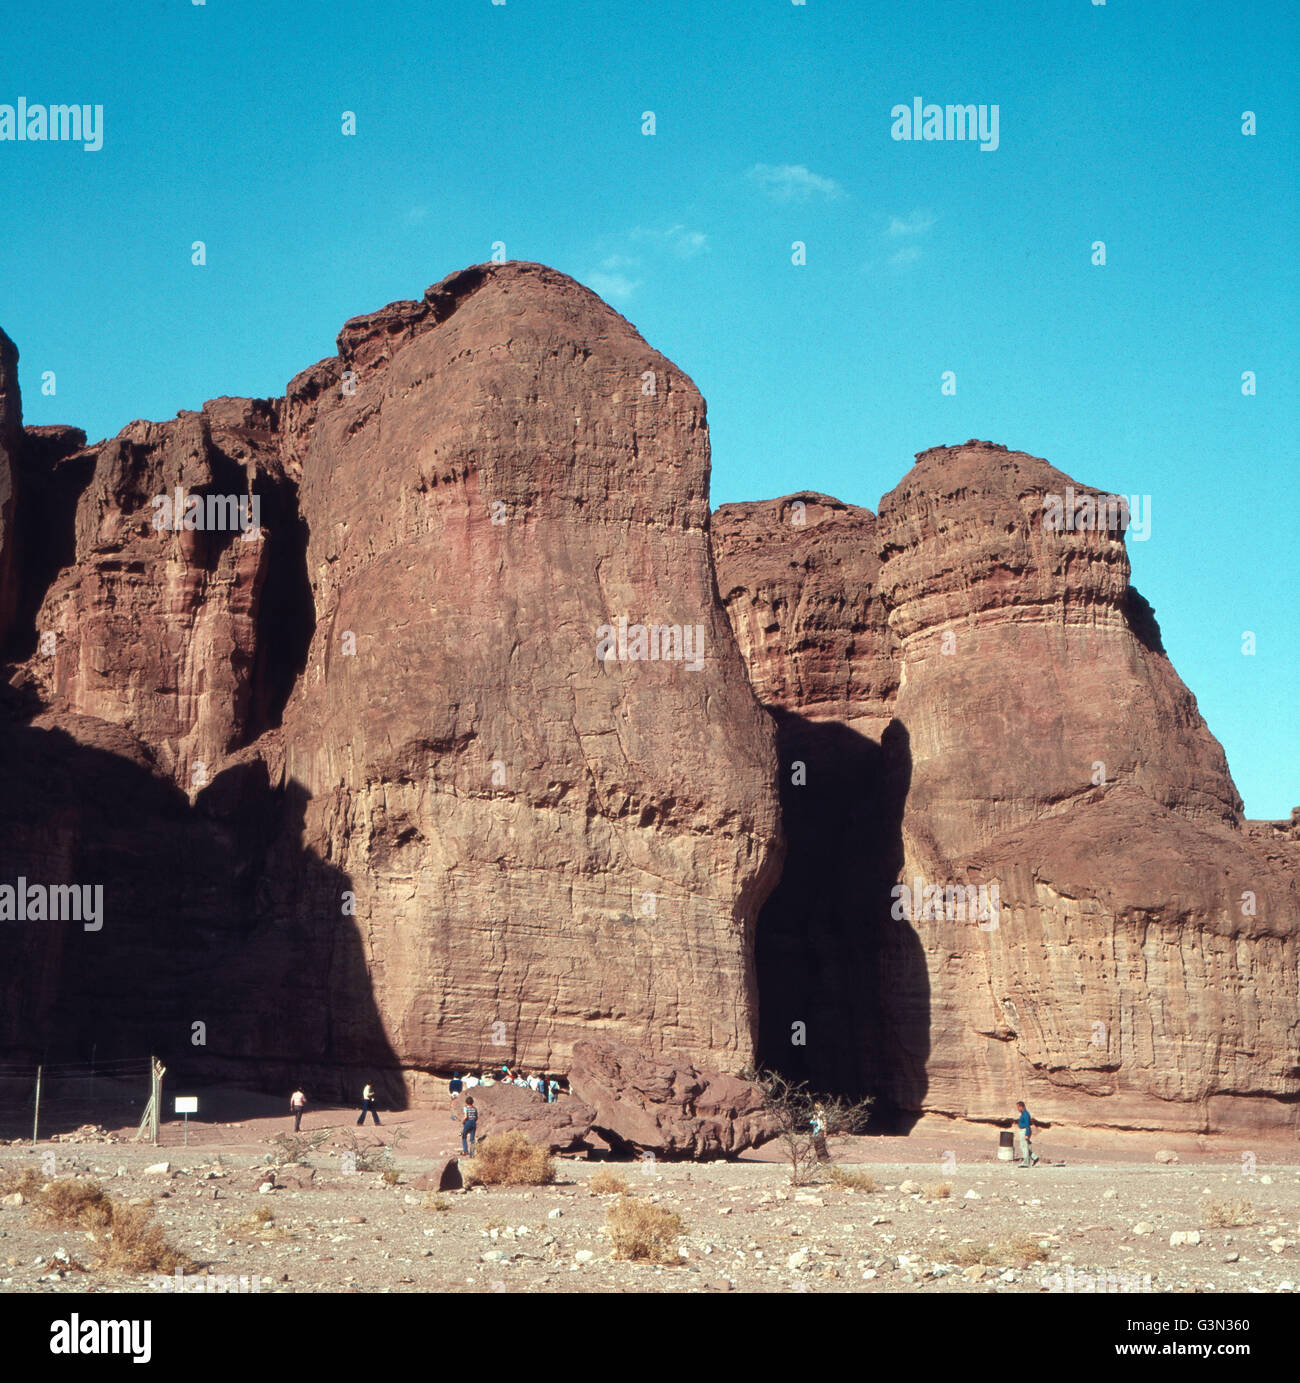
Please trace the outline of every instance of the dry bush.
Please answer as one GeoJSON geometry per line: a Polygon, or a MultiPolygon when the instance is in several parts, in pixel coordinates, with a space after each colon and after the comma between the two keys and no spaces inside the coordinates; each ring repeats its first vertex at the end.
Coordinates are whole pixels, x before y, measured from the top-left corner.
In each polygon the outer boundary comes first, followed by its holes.
{"type": "Polygon", "coordinates": [[[1252,1204],[1248,1199],[1221,1202],[1206,1197],[1200,1204],[1200,1222],[1202,1226],[1219,1228],[1248,1226],[1255,1222],[1255,1214],[1252,1204]]]}
{"type": "Polygon", "coordinates": [[[819,1094],[809,1089],[806,1082],[793,1082],[767,1068],[746,1068],[738,1073],[742,1079],[756,1084],[761,1090],[765,1110],[774,1120],[791,1169],[791,1184],[798,1186],[811,1184],[819,1179],[822,1166],[831,1160],[826,1141],[829,1137],[862,1133],[866,1128],[874,1097],[853,1101],[836,1096],[819,1094]]]}
{"type": "Polygon", "coordinates": [[[833,1165],[830,1169],[829,1176],[830,1184],[841,1189],[873,1192],[879,1189],[879,1185],[875,1177],[869,1174],[850,1170],[839,1165],[833,1165]]]}
{"type": "MultiPolygon", "coordinates": [[[[352,1129],[343,1130],[341,1136],[343,1159],[351,1159],[355,1171],[365,1173],[374,1172],[397,1173],[395,1154],[406,1135],[406,1130],[398,1128],[393,1134],[388,1146],[371,1147],[362,1145],[352,1129]]],[[[385,1180],[392,1184],[396,1183],[385,1175],[385,1180]]]]}
{"type": "Polygon", "coordinates": [[[922,1185],[922,1194],[928,1200],[938,1200],[950,1197],[952,1190],[951,1184],[942,1182],[922,1185]]]}
{"type": "Polygon", "coordinates": [[[295,1237],[292,1232],[276,1223],[273,1209],[266,1206],[256,1206],[247,1216],[232,1227],[232,1234],[242,1238],[254,1238],[260,1241],[288,1239],[295,1237]]]}
{"type": "Polygon", "coordinates": [[[97,1267],[110,1271],[137,1273],[151,1272],[169,1274],[177,1268],[188,1270],[194,1267],[192,1260],[169,1244],[161,1227],[152,1222],[152,1206],[129,1206],[107,1195],[97,1182],[61,1179],[52,1182],[42,1190],[36,1201],[37,1210],[55,1224],[84,1229],[99,1251],[97,1267]]]}
{"type": "Polygon", "coordinates": [[[277,1135],[271,1140],[274,1149],[271,1166],[309,1165],[309,1156],[330,1139],[330,1130],[318,1130],[307,1134],[290,1132],[284,1132],[277,1135]]]}
{"type": "Polygon", "coordinates": [[[623,1177],[611,1171],[607,1168],[600,1168],[591,1177],[588,1184],[589,1190],[596,1194],[615,1194],[626,1195],[629,1190],[629,1184],[623,1177]]]}
{"type": "Polygon", "coordinates": [[[952,1252],[952,1261],[959,1266],[970,1266],[978,1264],[988,1268],[1004,1269],[1009,1267],[1024,1268],[1047,1259],[1048,1251],[1042,1248],[1038,1240],[1029,1236],[1020,1236],[1013,1238],[1000,1240],[993,1244],[962,1241],[952,1252]]]}
{"type": "Polygon", "coordinates": [[[35,1198],[44,1184],[44,1178],[34,1169],[29,1167],[17,1172],[7,1168],[0,1172],[0,1196],[20,1193],[29,1201],[35,1198]]]}
{"type": "Polygon", "coordinates": [[[401,1175],[399,1171],[394,1168],[388,1168],[383,1171],[381,1179],[385,1184],[395,1186],[401,1183],[401,1175]]]}
{"type": "Polygon", "coordinates": [[[613,1246],[613,1258],[621,1260],[642,1261],[675,1265],[681,1261],[676,1242],[686,1231],[685,1223],[679,1215],[630,1196],[621,1195],[607,1211],[607,1227],[613,1246]]]}
{"type": "Polygon", "coordinates": [[[451,1209],[449,1201],[444,1197],[436,1193],[430,1192],[426,1197],[422,1205],[422,1209],[440,1212],[445,1212],[451,1209]]]}
{"type": "Polygon", "coordinates": [[[110,1227],[104,1231],[103,1253],[100,1265],[107,1270],[131,1273],[154,1273],[171,1274],[178,1268],[186,1272],[196,1267],[189,1257],[169,1244],[161,1227],[152,1222],[152,1211],[146,1207],[130,1207],[110,1200],[112,1218],[110,1227]]]}
{"type": "Polygon", "coordinates": [[[66,1178],[53,1181],[42,1190],[36,1201],[37,1209],[55,1224],[93,1230],[109,1227],[112,1220],[113,1202],[97,1182],[66,1178]]]}
{"type": "Polygon", "coordinates": [[[521,1131],[512,1130],[489,1136],[478,1143],[475,1155],[465,1175],[466,1184],[499,1185],[541,1185],[553,1182],[555,1173],[554,1158],[548,1150],[533,1144],[521,1131]]]}

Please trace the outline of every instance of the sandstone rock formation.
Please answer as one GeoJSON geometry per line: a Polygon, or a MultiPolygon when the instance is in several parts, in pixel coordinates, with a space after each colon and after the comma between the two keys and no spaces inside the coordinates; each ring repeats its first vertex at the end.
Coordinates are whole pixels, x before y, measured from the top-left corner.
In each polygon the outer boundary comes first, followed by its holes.
{"type": "Polygon", "coordinates": [[[476,267],[342,328],[337,355],[301,373],[278,400],[220,399],[165,424],[138,423],[93,448],[65,430],[17,431],[11,352],[3,355],[5,484],[3,598],[26,617],[8,638],[0,880],[105,883],[105,928],[89,936],[73,921],[5,935],[9,961],[35,982],[6,1009],[3,1038],[10,1051],[116,1045],[258,1084],[310,1078],[316,1090],[351,1094],[365,1071],[392,1100],[423,1089],[423,1073],[502,1060],[564,1070],[575,1040],[605,1028],[654,1052],[683,1052],[719,1067],[745,1064],[754,1051],[753,921],[781,866],[773,732],[750,688],[715,586],[709,536],[707,432],[703,400],[688,379],[594,295],[554,270],[518,263],[476,267]],[[259,501],[259,532],[156,527],[156,499],[175,493],[259,501]],[[23,530],[29,491],[58,560],[11,558],[11,512],[23,530]]]}
{"type": "MultiPolygon", "coordinates": [[[[522,1132],[534,1143],[555,1152],[586,1152],[593,1146],[592,1129],[594,1110],[582,1100],[567,1096],[548,1104],[535,1092],[507,1083],[477,1087],[465,1093],[472,1095],[480,1111],[477,1132],[479,1138],[511,1130],[522,1132]]],[[[454,1107],[458,1112],[461,1106],[458,1101],[454,1107]]]]}
{"type": "Polygon", "coordinates": [[[15,517],[17,505],[16,475],[21,439],[21,401],[17,378],[18,351],[13,342],[0,330],[0,643],[7,635],[14,616],[17,602],[15,517]]]}
{"type": "Polygon", "coordinates": [[[873,516],[815,495],[719,511],[719,589],[781,732],[783,805],[791,848],[785,874],[759,922],[764,1054],[810,1072],[833,1065],[846,1084],[877,1092],[905,1125],[926,1112],[978,1120],[1002,1119],[1022,1095],[1042,1119],[1116,1126],[1186,1128],[1293,1127],[1300,1066],[1294,1022],[1300,875],[1286,830],[1246,824],[1223,755],[1164,653],[1152,611],[1130,586],[1122,531],[1045,529],[1044,496],[1094,492],[1039,459],[985,442],[927,451],[873,516]],[[954,889],[983,885],[1001,900],[996,915],[980,916],[954,889]],[[914,918],[893,884],[922,885],[914,918]],[[791,1023],[807,1023],[806,1048],[789,1048],[791,1023]],[[803,500],[805,523],[797,532],[789,520],[793,500],[803,500]],[[835,632],[823,612],[844,611],[834,654],[835,632]]]}
{"type": "Polygon", "coordinates": [[[575,1045],[569,1080],[575,1095],[592,1110],[592,1127],[617,1151],[701,1159],[734,1155],[774,1138],[780,1130],[775,1119],[764,1110],[761,1090],[737,1076],[701,1072],[691,1065],[648,1056],[641,1048],[604,1042],[582,1041],[575,1045]]]}
{"type": "Polygon", "coordinates": [[[1043,460],[984,442],[926,451],[875,514],[811,492],[709,514],[705,404],[688,379],[588,290],[540,264],[479,265],[343,326],[336,354],[299,373],[276,400],[224,399],[90,446],[75,428],[22,428],[13,343],[0,338],[0,885],[104,885],[104,927],[87,931],[80,918],[0,923],[0,1043],[9,1059],[161,1054],[175,1072],[348,1097],[372,1079],[387,1102],[443,1097],[435,1073],[501,1063],[571,1072],[582,1097],[561,1113],[525,1113],[550,1144],[726,1155],[765,1136],[752,1091],[726,1076],[760,1055],[797,1079],[878,1097],[882,1120],[1003,1118],[1021,1095],[1046,1120],[1179,1129],[1291,1127],[1300,1081],[1295,1025],[1300,833],[1292,822],[1246,823],[1222,753],[1163,651],[1153,613],[1131,587],[1119,528],[1045,529],[1043,495],[1081,486],[1043,460]],[[179,491],[218,515],[244,500],[256,524],[157,527],[157,499],[179,491]],[[955,911],[956,887],[998,896],[997,919],[955,911]],[[897,891],[919,879],[921,898],[909,917],[897,891]]]}
{"type": "MultiPolygon", "coordinates": [[[[709,539],[707,438],[703,401],[689,381],[596,296],[542,266],[514,265],[455,274],[425,296],[345,326],[338,359],[299,376],[289,387],[290,420],[313,408],[311,433],[294,444],[316,629],[304,674],[285,714],[286,774],[307,790],[306,837],[352,878],[357,924],[365,933],[377,999],[401,1064],[484,1062],[505,1052],[528,1067],[564,1065],[576,1039],[603,1025],[653,1051],[687,1050],[715,1066],[743,1063],[753,1048],[752,921],[779,868],[774,745],[715,594],[709,539]],[[597,660],[599,629],[619,622],[671,626],[704,640],[700,664],[676,658],[597,660]],[[355,391],[320,382],[337,369],[355,391]]],[[[340,899],[321,895],[309,907],[338,911],[340,899]]]]}

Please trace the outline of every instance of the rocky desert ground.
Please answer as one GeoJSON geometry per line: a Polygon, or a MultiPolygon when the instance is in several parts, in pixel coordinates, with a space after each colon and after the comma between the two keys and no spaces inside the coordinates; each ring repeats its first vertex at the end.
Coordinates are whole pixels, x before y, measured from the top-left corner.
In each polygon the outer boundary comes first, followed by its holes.
{"type": "MultiPolygon", "coordinates": [[[[1043,1134],[1040,1166],[1027,1170],[996,1160],[996,1133],[831,1140],[835,1168],[813,1185],[794,1187],[776,1144],[731,1161],[627,1163],[557,1157],[554,1185],[430,1192],[424,1182],[457,1148],[455,1126],[442,1110],[410,1110],[358,1131],[348,1110],[316,1110],[303,1129],[325,1135],[303,1165],[272,1165],[289,1119],[267,1115],[231,1125],[194,1124],[186,1147],[180,1123],[165,1124],[161,1147],[130,1142],[131,1133],[0,1149],[0,1175],[95,1179],[115,1198],[152,1207],[156,1221],[198,1267],[184,1278],[185,1289],[273,1293],[506,1292],[1088,1293],[1292,1292],[1300,1286],[1300,1157],[1293,1146],[1242,1148],[1210,1140],[1043,1134]],[[675,1266],[614,1260],[604,1227],[617,1195],[592,1189],[600,1172],[623,1177],[630,1195],[679,1214],[685,1225],[675,1266]],[[389,1165],[389,1172],[361,1170],[373,1157],[389,1165]],[[348,1171],[353,1150],[362,1150],[358,1170],[348,1171]]],[[[0,1291],[90,1293],[175,1290],[175,1278],[100,1273],[84,1231],[49,1225],[28,1197],[10,1192],[0,1213],[0,1291]]]]}

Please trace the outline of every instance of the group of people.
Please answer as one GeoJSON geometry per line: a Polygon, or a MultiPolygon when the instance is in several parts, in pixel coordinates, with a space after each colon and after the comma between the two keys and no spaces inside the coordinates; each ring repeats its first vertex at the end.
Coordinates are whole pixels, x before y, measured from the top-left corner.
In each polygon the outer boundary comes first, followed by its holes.
{"type": "Polygon", "coordinates": [[[454,1073],[449,1082],[449,1092],[453,1099],[467,1089],[508,1084],[529,1089],[543,1097],[548,1103],[555,1102],[560,1092],[558,1079],[541,1072],[526,1076],[523,1071],[504,1066],[485,1071],[480,1075],[454,1073]]]}
{"type": "Polygon", "coordinates": [[[506,1064],[498,1070],[492,1069],[478,1076],[454,1072],[448,1084],[449,1095],[452,1102],[451,1118],[454,1123],[459,1117],[461,1123],[462,1155],[472,1158],[475,1152],[478,1112],[474,1096],[463,1093],[469,1089],[509,1085],[529,1089],[549,1103],[556,1102],[560,1089],[558,1079],[543,1072],[527,1075],[520,1070],[513,1070],[506,1064]],[[464,1094],[464,1099],[458,1116],[456,1110],[456,1101],[464,1094]]]}
{"type": "MultiPolygon", "coordinates": [[[[457,1099],[469,1089],[509,1084],[531,1090],[549,1103],[556,1102],[560,1089],[557,1079],[542,1072],[529,1075],[505,1065],[478,1075],[453,1073],[448,1085],[452,1105],[451,1120],[461,1119],[462,1153],[472,1158],[476,1139],[478,1110],[473,1097],[466,1095],[458,1117],[455,1107],[457,1099]]],[[[1025,1104],[1017,1101],[1017,1113],[1014,1129],[1021,1166],[1037,1165],[1040,1159],[1032,1148],[1033,1121],[1025,1104]]],[[[815,1107],[810,1124],[816,1154],[821,1161],[829,1160],[826,1138],[829,1131],[826,1110],[820,1104],[815,1107]]],[[[361,1110],[356,1122],[360,1126],[369,1112],[375,1125],[379,1125],[376,1094],[373,1085],[367,1081],[362,1091],[361,1110]]],[[[296,1088],[290,1097],[290,1112],[294,1119],[294,1130],[299,1131],[308,1100],[301,1088],[296,1088]]]]}

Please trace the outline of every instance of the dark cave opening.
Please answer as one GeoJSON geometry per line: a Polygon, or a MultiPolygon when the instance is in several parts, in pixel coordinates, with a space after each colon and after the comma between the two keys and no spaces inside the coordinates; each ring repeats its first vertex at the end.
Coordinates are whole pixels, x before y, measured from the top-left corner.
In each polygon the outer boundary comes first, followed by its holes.
{"type": "Polygon", "coordinates": [[[756,932],[756,964],[760,1001],[758,1062],[821,1092],[853,1098],[874,1097],[869,1133],[905,1133],[915,1125],[924,1103],[931,1026],[929,981],[921,944],[910,921],[892,918],[892,889],[903,864],[902,817],[911,777],[910,740],[903,723],[891,720],[878,742],[839,722],[820,722],[770,707],[777,727],[782,810],[788,851],[782,877],[761,911],[756,932]]]}

